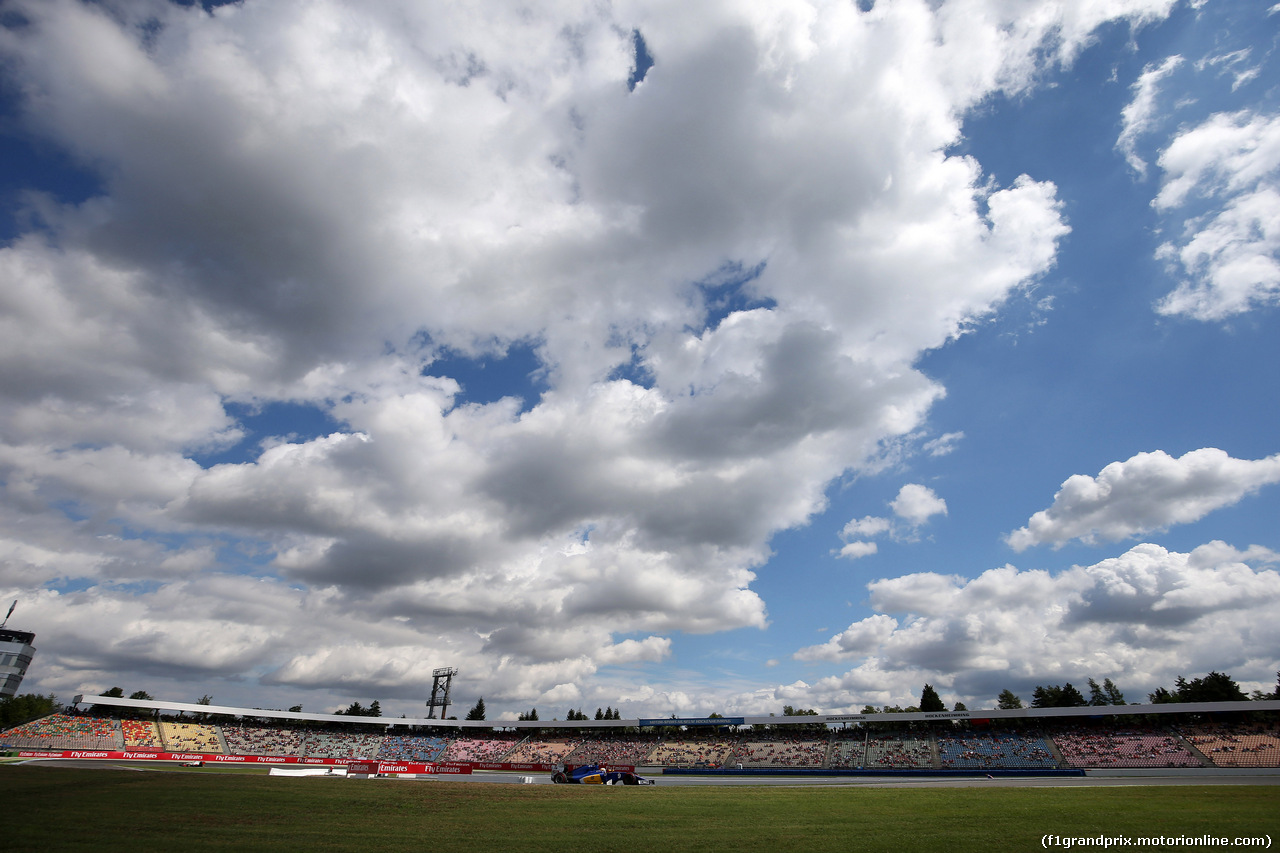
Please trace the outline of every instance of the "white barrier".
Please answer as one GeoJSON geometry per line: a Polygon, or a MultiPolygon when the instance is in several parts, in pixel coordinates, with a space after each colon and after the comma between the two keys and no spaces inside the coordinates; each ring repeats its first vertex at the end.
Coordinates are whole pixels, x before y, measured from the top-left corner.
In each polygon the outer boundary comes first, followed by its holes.
{"type": "Polygon", "coordinates": [[[347,776],[347,768],[328,767],[271,767],[268,775],[273,776],[306,777],[313,776],[347,776]]]}

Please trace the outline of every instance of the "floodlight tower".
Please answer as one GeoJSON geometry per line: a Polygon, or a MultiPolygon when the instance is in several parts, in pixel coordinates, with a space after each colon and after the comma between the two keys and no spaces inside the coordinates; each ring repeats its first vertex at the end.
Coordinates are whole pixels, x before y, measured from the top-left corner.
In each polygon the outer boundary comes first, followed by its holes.
{"type": "Polygon", "coordinates": [[[443,667],[433,670],[433,685],[430,699],[427,703],[428,713],[428,719],[435,719],[435,710],[438,706],[441,710],[440,719],[445,719],[450,699],[451,678],[458,673],[458,669],[454,667],[443,667]]]}

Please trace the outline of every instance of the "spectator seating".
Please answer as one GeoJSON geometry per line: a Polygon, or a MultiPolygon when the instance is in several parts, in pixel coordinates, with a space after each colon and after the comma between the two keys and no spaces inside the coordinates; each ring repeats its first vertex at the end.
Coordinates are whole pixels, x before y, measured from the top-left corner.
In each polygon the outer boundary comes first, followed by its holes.
{"type": "Polygon", "coordinates": [[[744,767],[823,767],[827,761],[828,741],[801,737],[779,737],[768,739],[759,739],[743,742],[732,752],[727,761],[728,766],[740,764],[744,767]]]}
{"type": "Polygon", "coordinates": [[[532,763],[555,764],[563,762],[566,756],[571,753],[578,744],[578,740],[550,740],[546,741],[529,739],[518,744],[509,754],[505,756],[504,761],[515,763],[532,763]]]}
{"type": "Polygon", "coordinates": [[[607,764],[640,765],[647,764],[646,759],[657,743],[657,737],[609,738],[587,738],[581,741],[574,750],[565,757],[564,762],[577,765],[596,763],[607,764]]]}
{"type": "Polygon", "coordinates": [[[224,725],[221,730],[228,749],[232,754],[245,755],[296,756],[301,754],[303,742],[303,734],[298,730],[291,728],[281,728],[258,726],[232,725],[224,725]]]}
{"type": "Polygon", "coordinates": [[[61,714],[54,714],[11,729],[3,734],[3,742],[18,747],[38,749],[71,749],[118,750],[123,748],[123,738],[118,722],[112,719],[61,714]]]}
{"type": "Polygon", "coordinates": [[[434,762],[440,760],[440,756],[444,753],[449,743],[448,738],[413,735],[386,735],[376,757],[381,760],[419,762],[434,762]]]}
{"type": "Polygon", "coordinates": [[[735,747],[735,741],[728,739],[691,739],[665,740],[657,744],[645,759],[646,764],[657,766],[684,767],[723,767],[727,759],[735,747]]]}
{"type": "Polygon", "coordinates": [[[940,767],[944,769],[1053,769],[1059,765],[1048,743],[1039,735],[1030,733],[962,731],[938,735],[937,740],[940,767]]]}
{"type": "Polygon", "coordinates": [[[171,752],[194,752],[219,754],[224,751],[216,726],[206,724],[162,721],[160,725],[161,738],[165,747],[171,752]]]}
{"type": "Polygon", "coordinates": [[[864,737],[860,735],[856,738],[839,738],[833,741],[828,764],[833,768],[861,768],[865,766],[866,745],[864,737]]]}
{"type": "Polygon", "coordinates": [[[1052,737],[1067,766],[1081,768],[1113,768],[1196,767],[1203,766],[1203,762],[1192,754],[1176,735],[1170,732],[1109,729],[1073,729],[1052,737]]]}
{"type": "Polygon", "coordinates": [[[1213,725],[1209,724],[1184,729],[1182,734],[1197,750],[1215,766],[1224,767],[1260,767],[1269,768],[1280,767],[1280,732],[1276,728],[1252,724],[1228,725],[1213,725]]]}
{"type": "Polygon", "coordinates": [[[341,758],[354,758],[373,759],[377,757],[382,747],[383,734],[368,732],[348,732],[329,731],[325,732],[309,732],[305,738],[303,750],[305,755],[318,757],[341,758]]]}
{"type": "Polygon", "coordinates": [[[934,767],[933,752],[930,739],[908,735],[873,735],[868,738],[864,767],[874,769],[903,768],[918,768],[925,769],[934,767]]]}
{"type": "Polygon", "coordinates": [[[518,736],[496,734],[489,737],[460,737],[452,741],[443,754],[442,761],[471,762],[497,762],[505,760],[504,756],[514,748],[519,740],[518,736]]]}
{"type": "Polygon", "coordinates": [[[159,731],[155,723],[149,720],[122,719],[120,723],[125,749],[144,751],[163,751],[163,746],[159,731]]]}

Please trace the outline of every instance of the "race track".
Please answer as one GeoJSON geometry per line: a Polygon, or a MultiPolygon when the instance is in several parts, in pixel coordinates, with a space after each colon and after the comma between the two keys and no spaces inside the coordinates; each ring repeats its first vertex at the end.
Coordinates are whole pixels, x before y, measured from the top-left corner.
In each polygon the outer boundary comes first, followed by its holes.
{"type": "MultiPolygon", "coordinates": [[[[639,772],[642,777],[653,779],[662,787],[859,787],[892,788],[1013,787],[1092,787],[1261,785],[1272,786],[1280,785],[1280,769],[1271,768],[1260,770],[1091,771],[1084,777],[1063,776],[1057,777],[940,777],[914,776],[898,778],[882,776],[789,777],[785,776],[694,776],[639,772]]],[[[50,759],[31,759],[20,763],[29,766],[43,766],[161,772],[202,772],[172,765],[162,767],[153,762],[131,762],[106,760],[50,759]]],[[[430,782],[458,782],[472,784],[552,784],[550,774],[538,774],[483,771],[467,775],[454,775],[424,778],[430,782]]],[[[402,781],[390,777],[378,781],[402,781]]]]}

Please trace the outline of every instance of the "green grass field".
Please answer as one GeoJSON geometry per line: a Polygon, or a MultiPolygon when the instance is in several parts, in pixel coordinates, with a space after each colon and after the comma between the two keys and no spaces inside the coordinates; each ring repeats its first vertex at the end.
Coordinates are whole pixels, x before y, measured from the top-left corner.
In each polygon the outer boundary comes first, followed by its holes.
{"type": "Polygon", "coordinates": [[[337,778],[281,778],[256,774],[194,773],[0,766],[0,792],[6,816],[0,850],[292,850],[374,850],[657,851],[989,851],[1041,849],[1041,836],[1260,835],[1280,830],[1280,786],[893,789],[862,787],[824,788],[648,788],[496,785],[449,781],[360,781],[337,778]]]}

